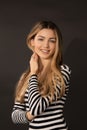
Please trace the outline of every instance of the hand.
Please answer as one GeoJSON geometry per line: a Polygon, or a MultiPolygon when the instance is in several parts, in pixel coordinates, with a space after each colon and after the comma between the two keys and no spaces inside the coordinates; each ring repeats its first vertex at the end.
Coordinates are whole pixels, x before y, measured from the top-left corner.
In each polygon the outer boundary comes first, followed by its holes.
{"type": "Polygon", "coordinates": [[[31,121],[32,120],[34,119],[34,116],[30,114],[29,110],[27,113],[26,111],[26,118],[31,121]]]}
{"type": "Polygon", "coordinates": [[[32,57],[31,55],[30,64],[30,74],[32,75],[33,74],[37,74],[38,72],[38,55],[35,53],[33,53],[32,57]]]}

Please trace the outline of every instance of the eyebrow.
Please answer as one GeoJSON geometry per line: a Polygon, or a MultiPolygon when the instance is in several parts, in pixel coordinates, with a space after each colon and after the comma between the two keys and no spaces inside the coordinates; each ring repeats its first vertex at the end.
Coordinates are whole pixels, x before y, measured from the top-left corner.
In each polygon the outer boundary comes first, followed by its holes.
{"type": "MultiPolygon", "coordinates": [[[[50,39],[56,40],[56,38],[54,37],[50,37],[50,39]]],[[[46,38],[44,36],[40,35],[37,37],[46,38]]]]}
{"type": "Polygon", "coordinates": [[[46,38],[44,36],[40,35],[37,37],[46,38]]]}

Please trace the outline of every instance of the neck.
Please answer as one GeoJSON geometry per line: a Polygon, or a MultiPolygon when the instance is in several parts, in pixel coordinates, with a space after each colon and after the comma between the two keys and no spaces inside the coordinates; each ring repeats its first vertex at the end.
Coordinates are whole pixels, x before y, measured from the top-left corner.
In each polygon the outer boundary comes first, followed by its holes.
{"type": "Polygon", "coordinates": [[[51,60],[49,59],[47,59],[43,60],[45,59],[40,59],[39,61],[40,67],[41,65],[43,69],[46,68],[47,68],[47,67],[51,62],[51,60]]]}
{"type": "Polygon", "coordinates": [[[38,75],[39,73],[39,78],[40,82],[43,82],[46,76],[50,70],[50,68],[51,60],[47,60],[49,59],[45,60],[39,59],[39,71],[38,75]]]}

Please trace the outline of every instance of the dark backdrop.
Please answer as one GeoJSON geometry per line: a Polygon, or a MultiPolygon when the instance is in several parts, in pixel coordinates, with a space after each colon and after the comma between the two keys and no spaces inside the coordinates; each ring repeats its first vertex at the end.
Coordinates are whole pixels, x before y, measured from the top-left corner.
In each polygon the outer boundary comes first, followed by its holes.
{"type": "Polygon", "coordinates": [[[14,125],[11,120],[11,113],[13,105],[14,93],[15,85],[23,71],[27,68],[29,59],[31,54],[26,45],[26,39],[27,35],[32,27],[34,23],[40,20],[51,20],[53,21],[59,26],[63,36],[63,46],[64,62],[70,66],[72,70],[72,74],[71,81],[70,90],[65,107],[64,112],[66,120],[69,126],[72,130],[87,130],[87,123],[86,125],[87,116],[86,112],[87,108],[87,100],[86,102],[87,97],[86,92],[87,94],[87,80],[86,76],[87,70],[87,19],[87,7],[86,0],[80,1],[81,0],[76,1],[72,0],[41,0],[15,1],[6,1],[2,0],[4,1],[0,1],[0,126],[0,130],[6,130],[4,129],[15,130],[28,130],[28,129],[27,125],[14,125]]]}

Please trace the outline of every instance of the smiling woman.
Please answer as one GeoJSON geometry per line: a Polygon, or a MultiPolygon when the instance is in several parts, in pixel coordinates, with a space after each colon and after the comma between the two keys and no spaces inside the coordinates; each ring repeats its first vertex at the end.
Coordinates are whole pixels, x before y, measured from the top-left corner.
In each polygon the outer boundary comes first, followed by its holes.
{"type": "Polygon", "coordinates": [[[56,40],[54,31],[50,29],[42,29],[35,37],[35,38],[31,40],[31,43],[34,48],[34,52],[40,57],[41,57],[42,60],[44,57],[44,59],[48,59],[49,58],[50,59],[54,53],[56,45],[56,40]]]}
{"type": "Polygon", "coordinates": [[[61,33],[59,29],[53,22],[49,21],[42,21],[38,23],[37,23],[30,32],[27,38],[27,44],[29,48],[33,51],[33,53],[29,62],[29,69],[22,74],[16,88],[15,95],[15,100],[12,113],[11,115],[13,123],[29,123],[29,130],[68,130],[68,127],[64,118],[63,111],[64,106],[66,98],[68,93],[70,81],[71,71],[68,65],[64,64],[63,63],[62,56],[62,52],[61,48],[62,44],[62,37],[61,33]]]}

